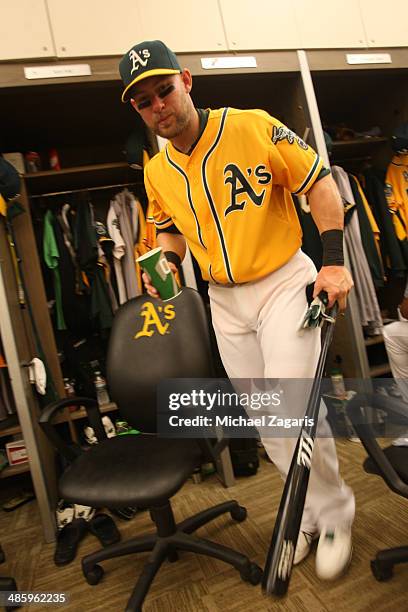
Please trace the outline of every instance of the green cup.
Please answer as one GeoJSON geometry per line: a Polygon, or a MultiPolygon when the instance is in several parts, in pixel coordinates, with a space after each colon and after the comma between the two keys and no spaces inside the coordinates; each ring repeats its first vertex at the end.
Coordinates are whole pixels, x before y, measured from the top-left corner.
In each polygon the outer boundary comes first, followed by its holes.
{"type": "Polygon", "coordinates": [[[140,257],[136,260],[144,270],[150,277],[153,285],[157,290],[162,300],[166,301],[178,296],[181,292],[174,275],[170,269],[168,261],[162,251],[162,247],[157,247],[140,257]]]}

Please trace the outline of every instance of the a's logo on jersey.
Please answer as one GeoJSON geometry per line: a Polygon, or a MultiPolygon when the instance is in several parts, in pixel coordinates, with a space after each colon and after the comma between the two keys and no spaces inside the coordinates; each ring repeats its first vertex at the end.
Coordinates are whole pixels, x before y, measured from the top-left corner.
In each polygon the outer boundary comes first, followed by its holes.
{"type": "Polygon", "coordinates": [[[142,307],[140,313],[144,319],[143,328],[133,337],[137,339],[144,336],[151,337],[156,331],[161,335],[168,333],[169,326],[170,326],[168,322],[163,322],[161,317],[169,321],[175,318],[176,314],[173,305],[169,304],[165,306],[159,306],[156,308],[152,302],[145,302],[142,307]]]}
{"type": "Polygon", "coordinates": [[[307,150],[308,146],[299,136],[287,128],[283,126],[277,127],[278,126],[273,126],[272,136],[272,140],[273,144],[277,144],[277,142],[282,141],[286,139],[291,146],[296,141],[302,149],[307,150]]]}
{"type": "Polygon", "coordinates": [[[407,171],[403,171],[403,175],[406,182],[408,182],[408,173],[407,171]]]}
{"type": "MultiPolygon", "coordinates": [[[[225,211],[224,215],[226,216],[231,212],[238,210],[243,210],[247,202],[247,198],[237,203],[237,197],[243,193],[247,194],[252,201],[257,206],[261,206],[267,189],[263,189],[258,195],[255,191],[243,172],[236,164],[230,163],[224,169],[224,184],[231,184],[231,201],[225,211]]],[[[267,171],[265,165],[259,164],[255,169],[247,168],[247,176],[251,176],[253,171],[259,185],[265,185],[271,182],[272,178],[271,173],[267,171]]]]}
{"type": "Polygon", "coordinates": [[[146,67],[150,53],[148,49],[144,49],[141,51],[141,55],[133,49],[129,53],[129,58],[132,62],[131,74],[136,70],[138,70],[140,66],[146,67]]]}

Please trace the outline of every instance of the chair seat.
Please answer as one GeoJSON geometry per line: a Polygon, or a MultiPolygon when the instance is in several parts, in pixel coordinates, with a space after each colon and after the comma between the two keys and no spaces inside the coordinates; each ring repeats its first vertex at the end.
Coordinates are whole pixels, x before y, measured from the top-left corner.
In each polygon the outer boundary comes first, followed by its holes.
{"type": "MultiPolygon", "coordinates": [[[[389,446],[391,447],[384,448],[383,451],[389,461],[403,482],[408,485],[408,447],[398,446],[389,446]]],[[[369,457],[364,461],[364,468],[366,472],[376,474],[382,476],[382,474],[373,460],[369,457]]]]}
{"type": "Polygon", "coordinates": [[[202,457],[200,448],[196,441],[188,439],[159,438],[154,435],[134,435],[130,434],[110,438],[84,452],[65,471],[59,483],[61,497],[68,502],[98,507],[106,506],[116,508],[132,505],[142,508],[160,505],[176,493],[199,464],[202,457]]]}

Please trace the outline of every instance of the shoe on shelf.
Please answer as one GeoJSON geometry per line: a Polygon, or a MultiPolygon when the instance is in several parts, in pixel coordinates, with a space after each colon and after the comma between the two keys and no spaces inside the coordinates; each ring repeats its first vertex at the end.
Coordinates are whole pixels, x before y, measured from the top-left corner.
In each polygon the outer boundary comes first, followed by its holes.
{"type": "Polygon", "coordinates": [[[300,531],[299,534],[294,556],[293,565],[296,565],[300,563],[307,557],[310,552],[313,539],[314,539],[315,535],[304,531],[300,531]]]}
{"type": "Polygon", "coordinates": [[[406,435],[405,437],[401,437],[397,438],[392,441],[392,446],[403,446],[407,447],[408,445],[408,438],[406,435]]]}
{"type": "Polygon", "coordinates": [[[112,421],[109,417],[109,416],[106,416],[106,415],[102,417],[102,421],[107,437],[110,438],[116,436],[116,431],[112,421]]]}
{"type": "MultiPolygon", "coordinates": [[[[104,427],[107,438],[110,438],[116,436],[116,431],[112,421],[107,415],[102,417],[102,423],[104,427]]],[[[84,429],[84,433],[86,440],[88,444],[93,445],[98,444],[98,440],[95,434],[94,429],[90,426],[86,426],[84,429]]]]}
{"type": "Polygon", "coordinates": [[[342,575],[348,568],[351,561],[352,553],[352,542],[351,529],[342,526],[338,526],[333,528],[323,528],[319,538],[316,554],[316,573],[319,578],[323,580],[334,580],[342,575]]]}
{"type": "Polygon", "coordinates": [[[128,432],[131,428],[131,426],[124,420],[116,420],[115,422],[115,426],[117,435],[123,434],[124,433],[128,433],[128,432]]]}
{"type": "Polygon", "coordinates": [[[389,395],[386,387],[382,386],[379,386],[375,387],[375,393],[383,396],[388,397],[389,395]]]}
{"type": "Polygon", "coordinates": [[[403,397],[401,392],[399,388],[397,383],[392,383],[388,388],[388,394],[392,397],[401,398],[403,397]]]}
{"type": "Polygon", "coordinates": [[[86,442],[90,445],[94,445],[98,444],[98,441],[93,428],[90,426],[85,426],[83,431],[85,436],[86,442]]]}

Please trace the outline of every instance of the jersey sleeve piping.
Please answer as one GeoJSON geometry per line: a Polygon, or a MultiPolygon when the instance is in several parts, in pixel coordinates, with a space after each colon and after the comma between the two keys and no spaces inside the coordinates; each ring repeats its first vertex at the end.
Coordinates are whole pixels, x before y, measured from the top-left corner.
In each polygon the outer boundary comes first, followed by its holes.
{"type": "Polygon", "coordinates": [[[155,219],[155,227],[158,229],[165,229],[173,225],[173,221],[171,217],[168,217],[168,218],[162,221],[156,221],[155,219]]]}
{"type": "Polygon", "coordinates": [[[299,195],[303,193],[307,192],[314,182],[320,171],[320,168],[322,164],[322,160],[318,154],[316,154],[316,157],[306,177],[300,186],[297,190],[292,192],[294,196],[295,195],[299,195]]]}

